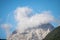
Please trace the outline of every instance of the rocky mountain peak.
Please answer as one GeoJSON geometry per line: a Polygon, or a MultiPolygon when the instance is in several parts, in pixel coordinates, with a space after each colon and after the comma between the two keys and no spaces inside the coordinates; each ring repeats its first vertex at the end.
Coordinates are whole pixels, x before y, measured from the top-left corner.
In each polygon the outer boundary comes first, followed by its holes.
{"type": "Polygon", "coordinates": [[[47,24],[43,24],[38,26],[38,27],[29,28],[24,30],[24,31],[25,32],[19,33],[15,30],[12,34],[8,39],[9,40],[42,40],[44,37],[45,39],[45,37],[48,33],[54,29],[54,26],[52,24],[48,23],[47,24]]]}

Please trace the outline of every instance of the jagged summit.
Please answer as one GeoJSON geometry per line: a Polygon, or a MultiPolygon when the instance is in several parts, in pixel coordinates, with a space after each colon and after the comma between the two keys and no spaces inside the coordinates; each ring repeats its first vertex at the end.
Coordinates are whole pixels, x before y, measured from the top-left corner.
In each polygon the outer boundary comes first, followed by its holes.
{"type": "Polygon", "coordinates": [[[48,23],[47,24],[43,24],[38,26],[39,27],[35,27],[31,28],[33,27],[23,30],[25,31],[21,33],[19,33],[15,30],[12,34],[11,37],[8,38],[8,40],[12,40],[10,39],[15,40],[42,40],[44,37],[45,39],[45,37],[48,33],[54,29],[54,26],[52,24],[48,23]]]}

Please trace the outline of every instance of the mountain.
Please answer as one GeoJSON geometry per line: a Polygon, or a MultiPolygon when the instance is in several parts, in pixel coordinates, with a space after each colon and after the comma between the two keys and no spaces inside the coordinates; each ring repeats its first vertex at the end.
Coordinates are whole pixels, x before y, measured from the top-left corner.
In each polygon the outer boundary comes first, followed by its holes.
{"type": "Polygon", "coordinates": [[[56,28],[47,35],[43,40],[60,40],[60,26],[59,26],[56,28]]]}
{"type": "Polygon", "coordinates": [[[45,24],[43,24],[36,27],[33,27],[25,29],[24,32],[20,33],[19,34],[16,30],[11,34],[12,35],[8,37],[8,40],[42,40],[44,37],[45,39],[45,37],[48,33],[54,29],[54,26],[49,23],[45,24]]]}

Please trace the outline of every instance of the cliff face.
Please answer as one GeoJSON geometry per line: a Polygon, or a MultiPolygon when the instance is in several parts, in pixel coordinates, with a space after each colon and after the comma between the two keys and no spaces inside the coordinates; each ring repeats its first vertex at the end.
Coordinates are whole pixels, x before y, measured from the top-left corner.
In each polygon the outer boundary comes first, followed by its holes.
{"type": "Polygon", "coordinates": [[[54,27],[49,23],[45,24],[43,24],[38,26],[38,27],[29,28],[25,30],[23,31],[25,32],[19,33],[16,31],[15,30],[12,34],[7,40],[42,40],[44,37],[45,39],[45,37],[48,33],[54,29],[54,27]]]}

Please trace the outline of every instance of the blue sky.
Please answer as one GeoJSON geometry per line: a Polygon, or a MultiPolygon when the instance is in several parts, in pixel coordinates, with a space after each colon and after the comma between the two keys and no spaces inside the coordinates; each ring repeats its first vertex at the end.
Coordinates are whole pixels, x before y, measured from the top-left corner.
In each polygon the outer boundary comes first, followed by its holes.
{"type": "MultiPolygon", "coordinates": [[[[13,31],[15,29],[16,23],[13,17],[13,12],[17,7],[24,7],[24,6],[27,6],[31,8],[34,10],[34,12],[51,11],[52,12],[52,14],[56,19],[60,20],[59,18],[60,18],[60,0],[0,0],[0,38],[4,39],[3,38],[6,38],[6,33],[4,29],[2,29],[1,24],[4,24],[4,23],[11,23],[13,25],[13,28],[12,27],[10,31],[13,31]],[[8,14],[9,14],[9,17],[8,17],[8,14]],[[13,28],[14,28],[14,29],[13,28]]],[[[59,24],[53,23],[54,26],[57,26],[59,24]]]]}

